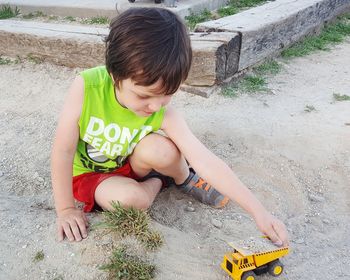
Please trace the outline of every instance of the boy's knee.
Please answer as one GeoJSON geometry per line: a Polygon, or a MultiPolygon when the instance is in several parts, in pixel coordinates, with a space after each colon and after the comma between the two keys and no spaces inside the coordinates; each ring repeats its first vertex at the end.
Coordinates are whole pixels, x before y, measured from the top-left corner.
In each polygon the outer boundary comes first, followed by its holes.
{"type": "Polygon", "coordinates": [[[151,206],[152,202],[147,195],[140,195],[140,193],[129,193],[122,198],[120,202],[123,207],[131,207],[142,210],[146,210],[151,206]]]}
{"type": "Polygon", "coordinates": [[[152,165],[153,168],[170,166],[182,156],[176,146],[169,138],[162,136],[158,134],[152,134],[144,138],[145,141],[141,147],[140,145],[140,152],[141,160],[148,163],[152,165]]]}
{"type": "Polygon", "coordinates": [[[106,194],[101,192],[95,191],[95,199],[98,205],[104,210],[113,211],[112,201],[118,202],[124,207],[132,207],[138,209],[144,210],[148,209],[151,205],[152,201],[147,194],[142,194],[139,190],[135,190],[135,186],[131,186],[134,184],[138,185],[138,182],[132,182],[125,184],[130,186],[128,191],[124,192],[118,192],[111,196],[110,194],[106,198],[106,194]]]}

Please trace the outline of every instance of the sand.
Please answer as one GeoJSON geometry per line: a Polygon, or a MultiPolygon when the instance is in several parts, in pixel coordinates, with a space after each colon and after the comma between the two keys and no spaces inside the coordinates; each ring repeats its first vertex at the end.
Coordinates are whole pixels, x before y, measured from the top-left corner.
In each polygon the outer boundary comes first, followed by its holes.
{"type": "MultiPolygon", "coordinates": [[[[281,261],[285,264],[285,272],[279,279],[350,279],[350,261],[348,257],[350,249],[350,101],[338,102],[333,99],[333,93],[350,95],[350,42],[346,41],[326,52],[321,52],[286,62],[282,60],[283,70],[278,74],[268,79],[271,92],[228,98],[216,95],[207,99],[181,92],[174,97],[173,105],[182,111],[193,131],[203,143],[232,167],[240,178],[275,215],[285,221],[291,237],[291,253],[281,261]],[[316,109],[306,113],[305,106],[312,106],[316,109]]],[[[79,243],[59,242],[55,240],[55,213],[52,199],[49,164],[49,158],[53,135],[59,112],[69,85],[79,70],[44,64],[25,62],[15,65],[0,65],[0,191],[0,279],[106,279],[107,275],[97,268],[109,258],[114,238],[97,230],[90,232],[87,239],[79,243]],[[35,254],[42,250],[45,259],[37,262],[33,261],[35,254]]],[[[160,194],[150,212],[154,226],[164,235],[165,243],[161,250],[151,256],[158,267],[157,279],[230,279],[219,266],[225,253],[231,249],[227,242],[261,235],[249,215],[232,201],[224,210],[216,210],[200,204],[173,189],[168,189],[160,194]]],[[[100,219],[100,215],[94,213],[88,215],[91,224],[100,219]]],[[[268,275],[257,279],[270,279],[268,275]]]]}

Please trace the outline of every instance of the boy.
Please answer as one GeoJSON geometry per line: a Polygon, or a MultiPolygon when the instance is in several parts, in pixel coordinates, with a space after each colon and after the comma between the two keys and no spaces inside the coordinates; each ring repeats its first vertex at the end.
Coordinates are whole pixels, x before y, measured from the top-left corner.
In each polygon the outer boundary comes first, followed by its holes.
{"type": "Polygon", "coordinates": [[[62,241],[65,235],[70,241],[79,241],[87,237],[87,220],[85,214],[74,206],[74,198],[85,203],[84,211],[89,212],[95,207],[111,209],[110,201],[118,201],[124,206],[148,209],[163,185],[174,184],[182,190],[191,194],[202,202],[217,208],[223,207],[229,199],[234,200],[253,216],[259,229],[278,245],[288,245],[287,231],[283,223],[269,214],[262,205],[239,180],[225,163],[208,150],[192,133],[179,113],[168,105],[172,96],[187,77],[192,59],[192,52],[187,31],[183,23],[170,10],[137,8],[128,10],[112,21],[109,35],[106,39],[106,67],[98,67],[84,71],[76,78],[71,87],[58,124],[52,152],[52,180],[57,216],[58,238],[62,241]],[[154,133],[159,129],[165,133],[167,137],[154,133]],[[189,168],[187,161],[193,168],[189,168]]]}

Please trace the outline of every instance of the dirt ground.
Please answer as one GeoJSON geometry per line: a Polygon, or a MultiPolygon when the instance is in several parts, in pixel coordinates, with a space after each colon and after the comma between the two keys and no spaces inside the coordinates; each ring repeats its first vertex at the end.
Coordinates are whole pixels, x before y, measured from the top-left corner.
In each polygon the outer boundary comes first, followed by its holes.
{"type": "MultiPolygon", "coordinates": [[[[284,62],[281,73],[269,78],[270,94],[243,95],[236,98],[213,96],[207,99],[181,92],[174,97],[173,104],[182,111],[194,133],[212,150],[233,168],[239,176],[253,191],[269,210],[286,222],[291,236],[291,254],[282,260],[286,269],[280,279],[350,279],[350,188],[350,101],[334,101],[333,93],[350,95],[350,40],[327,51],[284,62]],[[305,106],[312,106],[316,109],[306,113],[305,106]]],[[[91,231],[88,238],[81,243],[55,242],[55,216],[50,185],[49,156],[55,126],[68,86],[79,70],[49,65],[26,63],[0,66],[0,191],[0,279],[106,279],[107,275],[97,267],[109,258],[114,239],[98,230],[91,231]],[[42,250],[45,259],[37,262],[33,261],[35,254],[42,250]]],[[[200,204],[173,189],[168,189],[160,194],[150,212],[154,220],[154,225],[164,235],[165,243],[161,250],[150,257],[158,266],[157,279],[230,279],[219,266],[225,252],[230,249],[226,242],[260,235],[251,218],[232,202],[223,210],[215,210],[200,204]]],[[[88,216],[92,224],[101,217],[95,213],[88,216]]],[[[267,280],[270,276],[261,276],[257,279],[267,280]]]]}

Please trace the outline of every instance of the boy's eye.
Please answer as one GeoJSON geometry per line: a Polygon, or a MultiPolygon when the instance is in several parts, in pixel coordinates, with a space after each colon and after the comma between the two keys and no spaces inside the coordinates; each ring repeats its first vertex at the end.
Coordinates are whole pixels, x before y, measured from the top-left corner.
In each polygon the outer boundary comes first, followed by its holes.
{"type": "Polygon", "coordinates": [[[139,95],[139,98],[142,99],[146,99],[150,96],[145,96],[139,95]]]}

